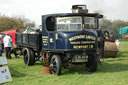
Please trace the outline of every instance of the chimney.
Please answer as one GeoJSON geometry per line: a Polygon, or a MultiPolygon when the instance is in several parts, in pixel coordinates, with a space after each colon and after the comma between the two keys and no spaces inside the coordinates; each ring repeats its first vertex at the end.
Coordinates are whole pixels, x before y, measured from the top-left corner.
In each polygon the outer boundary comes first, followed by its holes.
{"type": "Polygon", "coordinates": [[[88,8],[87,10],[86,5],[72,5],[72,13],[88,13],[88,8]]]}

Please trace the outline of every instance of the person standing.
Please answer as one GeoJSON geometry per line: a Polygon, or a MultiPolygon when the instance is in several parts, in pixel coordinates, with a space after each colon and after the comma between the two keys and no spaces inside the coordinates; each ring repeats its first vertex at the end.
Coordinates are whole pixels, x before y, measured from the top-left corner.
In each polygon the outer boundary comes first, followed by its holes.
{"type": "Polygon", "coordinates": [[[118,49],[120,44],[119,40],[116,40],[115,43],[117,47],[118,49]]]}
{"type": "Polygon", "coordinates": [[[0,56],[2,56],[3,49],[2,45],[3,47],[2,43],[3,45],[2,40],[2,35],[0,35],[0,56]]]}
{"type": "Polygon", "coordinates": [[[11,59],[11,52],[10,54],[11,50],[11,46],[12,40],[10,36],[9,36],[7,32],[5,36],[3,39],[4,46],[6,54],[6,57],[9,59],[11,59]]]}

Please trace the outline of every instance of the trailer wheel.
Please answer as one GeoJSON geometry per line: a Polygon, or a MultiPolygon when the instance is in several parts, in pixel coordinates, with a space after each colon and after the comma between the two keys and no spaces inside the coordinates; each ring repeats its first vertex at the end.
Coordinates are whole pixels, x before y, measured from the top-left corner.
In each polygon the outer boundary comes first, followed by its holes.
{"type": "Polygon", "coordinates": [[[25,48],[23,53],[24,57],[24,63],[29,66],[34,65],[35,61],[34,55],[32,50],[28,48],[25,48]]]}
{"type": "Polygon", "coordinates": [[[95,54],[89,54],[88,57],[88,62],[86,64],[86,68],[88,72],[95,72],[97,69],[97,59],[95,54]]]}
{"type": "Polygon", "coordinates": [[[51,58],[50,62],[51,70],[52,74],[56,75],[60,75],[61,73],[62,63],[61,59],[59,55],[53,55],[51,58]]]}

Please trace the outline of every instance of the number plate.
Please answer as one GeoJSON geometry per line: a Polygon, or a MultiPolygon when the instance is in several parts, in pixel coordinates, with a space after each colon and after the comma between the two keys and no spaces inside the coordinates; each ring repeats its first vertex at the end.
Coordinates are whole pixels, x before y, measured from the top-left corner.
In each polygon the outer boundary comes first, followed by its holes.
{"type": "Polygon", "coordinates": [[[87,62],[88,56],[84,55],[85,56],[81,55],[83,56],[79,55],[76,55],[72,58],[72,62],[77,63],[87,62]]]}

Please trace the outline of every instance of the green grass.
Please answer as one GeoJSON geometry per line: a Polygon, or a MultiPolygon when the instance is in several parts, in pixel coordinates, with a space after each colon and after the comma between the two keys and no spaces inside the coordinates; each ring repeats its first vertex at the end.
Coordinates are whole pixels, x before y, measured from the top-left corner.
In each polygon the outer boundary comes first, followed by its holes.
{"type": "Polygon", "coordinates": [[[56,76],[48,74],[42,74],[42,63],[38,61],[34,66],[29,66],[24,65],[23,58],[21,57],[17,59],[13,57],[13,59],[9,60],[8,59],[8,64],[12,77],[13,81],[9,83],[5,83],[4,85],[127,85],[128,83],[128,42],[124,42],[123,40],[120,44],[119,53],[118,52],[118,57],[114,58],[107,58],[103,60],[102,61],[102,66],[99,65],[98,69],[96,72],[92,73],[86,72],[86,69],[83,67],[76,68],[62,69],[62,75],[58,76],[56,76]]]}

